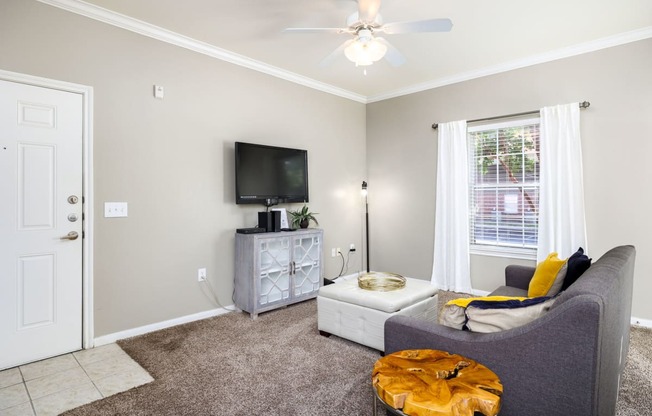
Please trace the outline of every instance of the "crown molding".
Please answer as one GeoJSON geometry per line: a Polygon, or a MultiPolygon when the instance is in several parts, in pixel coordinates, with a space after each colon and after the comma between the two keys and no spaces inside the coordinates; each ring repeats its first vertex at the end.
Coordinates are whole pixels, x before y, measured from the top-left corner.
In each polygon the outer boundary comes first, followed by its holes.
{"type": "Polygon", "coordinates": [[[410,94],[474,79],[535,65],[570,57],[641,40],[652,38],[652,25],[643,28],[579,44],[556,50],[508,62],[458,74],[418,84],[388,92],[367,97],[367,103],[371,103],[410,94]]]}
{"type": "Polygon", "coordinates": [[[637,41],[652,38],[652,26],[623,33],[512,61],[433,80],[380,94],[366,96],[309,78],[247,57],[177,33],[146,22],[123,15],[81,0],[37,0],[40,2],[155,39],[231,63],[314,89],[365,104],[381,101],[483,77],[578,55],[637,41]]]}
{"type": "Polygon", "coordinates": [[[40,2],[139,34],[237,65],[260,72],[301,85],[358,102],[363,103],[368,102],[365,96],[288,71],[209,44],[134,18],[79,0],[37,0],[40,2]]]}

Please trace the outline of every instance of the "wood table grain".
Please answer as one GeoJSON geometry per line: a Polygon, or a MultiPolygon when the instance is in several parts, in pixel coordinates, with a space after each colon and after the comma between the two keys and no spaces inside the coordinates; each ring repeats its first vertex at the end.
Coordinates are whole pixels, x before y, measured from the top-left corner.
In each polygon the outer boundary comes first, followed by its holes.
{"type": "Polygon", "coordinates": [[[441,416],[446,415],[473,416],[475,411],[487,416],[495,416],[499,412],[503,387],[497,375],[489,369],[473,360],[458,355],[436,350],[421,349],[399,351],[380,358],[375,364],[372,376],[373,385],[380,399],[393,408],[411,416],[441,416]]]}

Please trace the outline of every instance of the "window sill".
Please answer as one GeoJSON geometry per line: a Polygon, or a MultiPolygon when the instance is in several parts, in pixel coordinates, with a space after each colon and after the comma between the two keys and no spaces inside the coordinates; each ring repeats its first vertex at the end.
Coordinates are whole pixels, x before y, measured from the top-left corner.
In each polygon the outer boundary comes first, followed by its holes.
{"type": "Polygon", "coordinates": [[[474,245],[470,245],[470,254],[488,256],[519,259],[530,260],[536,261],[537,257],[537,250],[533,248],[506,247],[502,246],[474,245]]]}

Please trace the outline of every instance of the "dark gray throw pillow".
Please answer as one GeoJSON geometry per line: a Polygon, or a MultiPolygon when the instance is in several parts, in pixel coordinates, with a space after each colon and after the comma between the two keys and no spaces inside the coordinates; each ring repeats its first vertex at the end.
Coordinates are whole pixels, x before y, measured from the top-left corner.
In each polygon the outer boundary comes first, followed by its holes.
{"type": "Polygon", "coordinates": [[[585,255],[583,248],[580,247],[577,252],[570,256],[567,262],[567,271],[563,283],[561,291],[565,290],[573,283],[590,267],[592,259],[585,255]]]}

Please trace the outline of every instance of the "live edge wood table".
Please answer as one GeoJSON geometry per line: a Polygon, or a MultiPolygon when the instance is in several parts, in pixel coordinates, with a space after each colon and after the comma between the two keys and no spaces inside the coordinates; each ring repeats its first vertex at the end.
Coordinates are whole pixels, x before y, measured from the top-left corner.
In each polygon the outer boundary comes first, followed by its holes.
{"type": "Polygon", "coordinates": [[[398,415],[421,416],[442,416],[446,415],[473,416],[476,411],[486,416],[496,416],[500,408],[503,387],[497,375],[486,367],[470,359],[442,351],[424,349],[399,351],[380,358],[375,364],[372,376],[372,381],[375,392],[374,403],[374,415],[376,415],[377,398],[391,412],[398,415]]]}

